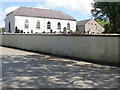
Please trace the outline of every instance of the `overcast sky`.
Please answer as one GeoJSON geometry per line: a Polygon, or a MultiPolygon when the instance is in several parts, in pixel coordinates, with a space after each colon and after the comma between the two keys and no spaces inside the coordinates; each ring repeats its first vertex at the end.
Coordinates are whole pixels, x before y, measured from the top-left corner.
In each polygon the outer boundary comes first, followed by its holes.
{"type": "Polygon", "coordinates": [[[5,21],[4,23],[5,16],[8,12],[9,13],[17,8],[21,6],[26,6],[40,8],[47,9],[60,10],[74,17],[79,21],[80,20],[92,18],[92,16],[90,12],[90,11],[92,7],[91,6],[91,2],[92,4],[93,0],[25,0],[27,1],[23,0],[4,0],[0,1],[0,16],[1,14],[0,19],[0,27],[4,27],[4,25],[5,21]]]}

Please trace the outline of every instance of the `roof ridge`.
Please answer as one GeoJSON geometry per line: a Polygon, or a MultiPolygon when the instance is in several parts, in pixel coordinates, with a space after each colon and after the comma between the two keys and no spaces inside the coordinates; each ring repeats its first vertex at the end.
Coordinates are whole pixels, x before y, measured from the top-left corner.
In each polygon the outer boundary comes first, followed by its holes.
{"type": "Polygon", "coordinates": [[[33,7],[19,6],[21,7],[19,7],[12,12],[16,15],[20,15],[23,16],[21,15],[26,16],[39,17],[51,18],[58,19],[72,20],[76,20],[75,21],[77,20],[72,16],[71,16],[68,14],[62,11],[58,10],[44,9],[33,7]]]}
{"type": "Polygon", "coordinates": [[[18,8],[16,8],[13,12],[17,11],[17,9],[18,9],[22,6],[18,6],[18,8]]]}
{"type": "Polygon", "coordinates": [[[20,6],[14,10],[10,12],[7,14],[6,15],[6,16],[10,14],[15,12],[18,8],[20,8],[20,6]]]}
{"type": "Polygon", "coordinates": [[[86,20],[77,21],[77,24],[80,25],[84,25],[88,23],[88,22],[92,20],[93,19],[84,19],[86,20]]]}
{"type": "Polygon", "coordinates": [[[79,22],[86,21],[90,20],[89,21],[93,19],[84,19],[84,20],[77,21],[79,22]]]}
{"type": "Polygon", "coordinates": [[[45,10],[49,10],[56,11],[60,11],[60,10],[48,9],[36,7],[30,7],[22,6],[20,7],[27,8],[38,9],[45,10]]]}

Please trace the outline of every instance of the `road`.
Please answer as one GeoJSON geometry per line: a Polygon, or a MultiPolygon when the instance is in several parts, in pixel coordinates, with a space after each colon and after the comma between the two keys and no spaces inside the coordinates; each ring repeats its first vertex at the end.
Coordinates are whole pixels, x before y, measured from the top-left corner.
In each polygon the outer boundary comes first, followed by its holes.
{"type": "Polygon", "coordinates": [[[81,61],[77,61],[72,59],[67,59],[54,56],[50,55],[46,55],[38,53],[24,51],[10,48],[4,47],[0,47],[1,50],[2,48],[2,54],[1,52],[2,58],[2,76],[3,82],[2,84],[3,88],[116,88],[120,87],[119,83],[120,81],[120,68],[109,66],[95,64],[81,61]]]}

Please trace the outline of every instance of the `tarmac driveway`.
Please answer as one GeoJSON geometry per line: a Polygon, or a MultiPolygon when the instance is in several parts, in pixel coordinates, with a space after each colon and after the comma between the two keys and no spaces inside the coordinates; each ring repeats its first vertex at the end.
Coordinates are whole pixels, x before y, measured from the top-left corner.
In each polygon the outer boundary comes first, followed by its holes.
{"type": "Polygon", "coordinates": [[[111,88],[116,88],[120,87],[119,83],[120,81],[120,68],[108,66],[101,65],[89,63],[81,61],[77,61],[70,59],[61,58],[49,55],[47,55],[36,53],[29,52],[15,49],[3,47],[0,47],[2,50],[2,70],[3,88],[106,88],[104,87],[111,88]]]}

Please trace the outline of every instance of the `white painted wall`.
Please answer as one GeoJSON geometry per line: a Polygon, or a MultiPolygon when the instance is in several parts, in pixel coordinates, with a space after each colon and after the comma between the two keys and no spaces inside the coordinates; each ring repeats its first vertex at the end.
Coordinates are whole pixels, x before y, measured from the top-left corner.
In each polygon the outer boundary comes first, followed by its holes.
{"type": "Polygon", "coordinates": [[[76,31],[76,21],[67,20],[53,19],[43,18],[31,17],[19,16],[15,16],[15,28],[17,25],[18,29],[23,30],[25,31],[23,32],[27,32],[25,33],[30,32],[31,32],[32,29],[35,34],[37,32],[42,33],[43,31],[47,32],[51,32],[49,31],[51,30],[47,29],[47,22],[50,21],[51,25],[51,29],[54,31],[59,32],[60,30],[57,30],[57,25],[59,21],[61,23],[61,31],[63,31],[63,28],[66,27],[67,29],[67,23],[70,23],[70,29],[74,31],[76,31]],[[29,29],[25,29],[24,26],[24,25],[26,18],[29,22],[29,29]],[[36,29],[36,23],[38,19],[40,22],[40,29],[36,29]]]}
{"type": "Polygon", "coordinates": [[[5,23],[5,28],[7,33],[9,30],[9,21],[11,25],[11,31],[13,34],[14,30],[15,26],[14,28],[15,24],[15,18],[13,13],[10,13],[10,14],[6,16],[5,23]]]}
{"type": "Polygon", "coordinates": [[[3,34],[2,37],[2,43],[0,43],[1,44],[7,46],[15,47],[17,48],[29,50],[34,51],[46,52],[47,53],[59,55],[71,57],[77,58],[81,58],[89,61],[102,62],[104,63],[119,64],[120,61],[119,56],[119,43],[120,39],[118,34],[118,36],[96,36],[98,35],[90,36],[59,36],[49,35],[31,34],[3,34]]]}

